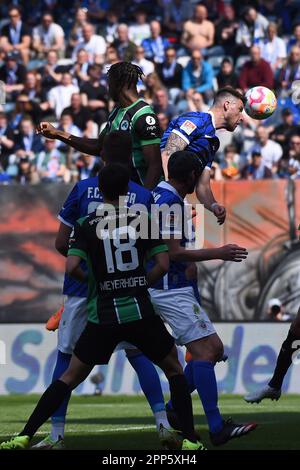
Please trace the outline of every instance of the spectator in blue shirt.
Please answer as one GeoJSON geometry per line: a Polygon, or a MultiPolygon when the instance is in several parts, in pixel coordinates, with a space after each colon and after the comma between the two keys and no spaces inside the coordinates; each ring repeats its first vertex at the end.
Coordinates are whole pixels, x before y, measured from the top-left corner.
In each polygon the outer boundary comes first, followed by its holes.
{"type": "Polygon", "coordinates": [[[289,39],[287,47],[287,51],[289,54],[293,46],[295,46],[300,47],[300,23],[297,23],[294,27],[293,32],[293,36],[289,39]]]}
{"type": "Polygon", "coordinates": [[[145,54],[146,59],[150,60],[156,63],[156,64],[160,64],[164,61],[165,57],[165,51],[170,45],[167,39],[163,38],[161,35],[161,25],[156,19],[150,22],[151,37],[143,40],[142,43],[142,47],[144,48],[145,54]]]}
{"type": "Polygon", "coordinates": [[[191,95],[196,91],[203,94],[207,102],[213,95],[213,79],[214,75],[212,67],[209,62],[203,60],[202,55],[200,50],[194,50],[192,53],[190,62],[186,66],[183,71],[183,82],[182,89],[186,92],[187,96],[191,95]]]}

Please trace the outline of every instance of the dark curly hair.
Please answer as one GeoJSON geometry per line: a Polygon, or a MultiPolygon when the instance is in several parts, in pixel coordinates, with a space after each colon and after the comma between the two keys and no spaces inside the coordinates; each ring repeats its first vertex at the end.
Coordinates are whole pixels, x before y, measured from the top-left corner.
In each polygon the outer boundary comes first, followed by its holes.
{"type": "Polygon", "coordinates": [[[113,80],[117,85],[117,91],[119,92],[125,87],[130,88],[137,85],[138,80],[144,75],[142,69],[138,66],[129,62],[119,62],[114,64],[109,68],[108,73],[108,77],[113,79],[113,80]]]}

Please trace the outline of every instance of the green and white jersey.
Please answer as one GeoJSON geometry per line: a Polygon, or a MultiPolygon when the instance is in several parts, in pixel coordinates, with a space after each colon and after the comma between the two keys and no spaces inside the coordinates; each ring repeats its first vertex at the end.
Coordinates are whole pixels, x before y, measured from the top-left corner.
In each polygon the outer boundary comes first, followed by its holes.
{"type": "Polygon", "coordinates": [[[107,124],[101,134],[101,136],[112,131],[117,130],[129,131],[131,133],[133,145],[131,176],[131,180],[132,180],[139,184],[144,185],[145,178],[147,170],[147,166],[143,156],[142,147],[146,145],[155,144],[160,144],[161,133],[159,123],[156,115],[153,111],[150,105],[141,99],[138,99],[136,102],[125,108],[115,107],[109,116],[107,124]]]}
{"type": "MultiPolygon", "coordinates": [[[[127,216],[124,224],[124,213],[117,210],[110,213],[108,212],[102,216],[97,216],[96,212],[77,221],[74,226],[74,231],[71,236],[68,255],[75,255],[87,261],[88,269],[88,294],[87,301],[88,321],[103,325],[110,325],[121,324],[139,320],[155,314],[150,298],[146,278],[145,261],[157,254],[168,250],[166,245],[160,239],[145,239],[136,236],[136,232],[133,226],[138,226],[141,215],[127,216]],[[105,236],[103,231],[100,238],[98,224],[105,225],[108,220],[114,225],[113,237],[105,236]]],[[[150,234],[154,223],[146,216],[149,224],[148,233],[150,234]]]]}

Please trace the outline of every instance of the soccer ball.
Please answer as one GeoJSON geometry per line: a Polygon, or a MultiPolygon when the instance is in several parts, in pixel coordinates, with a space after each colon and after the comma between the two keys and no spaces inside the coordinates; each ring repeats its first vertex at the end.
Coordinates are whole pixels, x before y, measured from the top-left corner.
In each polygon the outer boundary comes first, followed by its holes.
{"type": "Polygon", "coordinates": [[[267,118],[271,116],[275,110],[277,106],[277,101],[275,96],[273,92],[269,89],[265,87],[261,86],[257,86],[252,88],[247,91],[245,96],[246,100],[245,110],[249,116],[255,119],[262,120],[267,118]]]}

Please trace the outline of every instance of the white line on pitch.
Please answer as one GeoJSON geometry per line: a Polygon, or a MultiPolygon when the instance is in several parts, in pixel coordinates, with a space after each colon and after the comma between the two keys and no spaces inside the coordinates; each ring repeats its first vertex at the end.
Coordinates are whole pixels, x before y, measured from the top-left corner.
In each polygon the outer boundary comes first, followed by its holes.
{"type": "MultiPolygon", "coordinates": [[[[75,430],[77,429],[71,429],[67,428],[66,430],[66,434],[82,434],[83,431],[85,433],[83,434],[88,434],[109,433],[127,431],[143,430],[147,430],[156,429],[156,425],[147,425],[143,426],[123,427],[116,428],[98,429],[94,430],[83,430],[81,425],[81,429],[75,430]]],[[[45,431],[39,431],[34,435],[44,435],[48,433],[45,431]]],[[[7,433],[3,434],[1,432],[0,437],[4,437],[10,434],[11,433],[7,433]]],[[[16,435],[16,433],[12,433],[11,435],[16,435]]]]}

